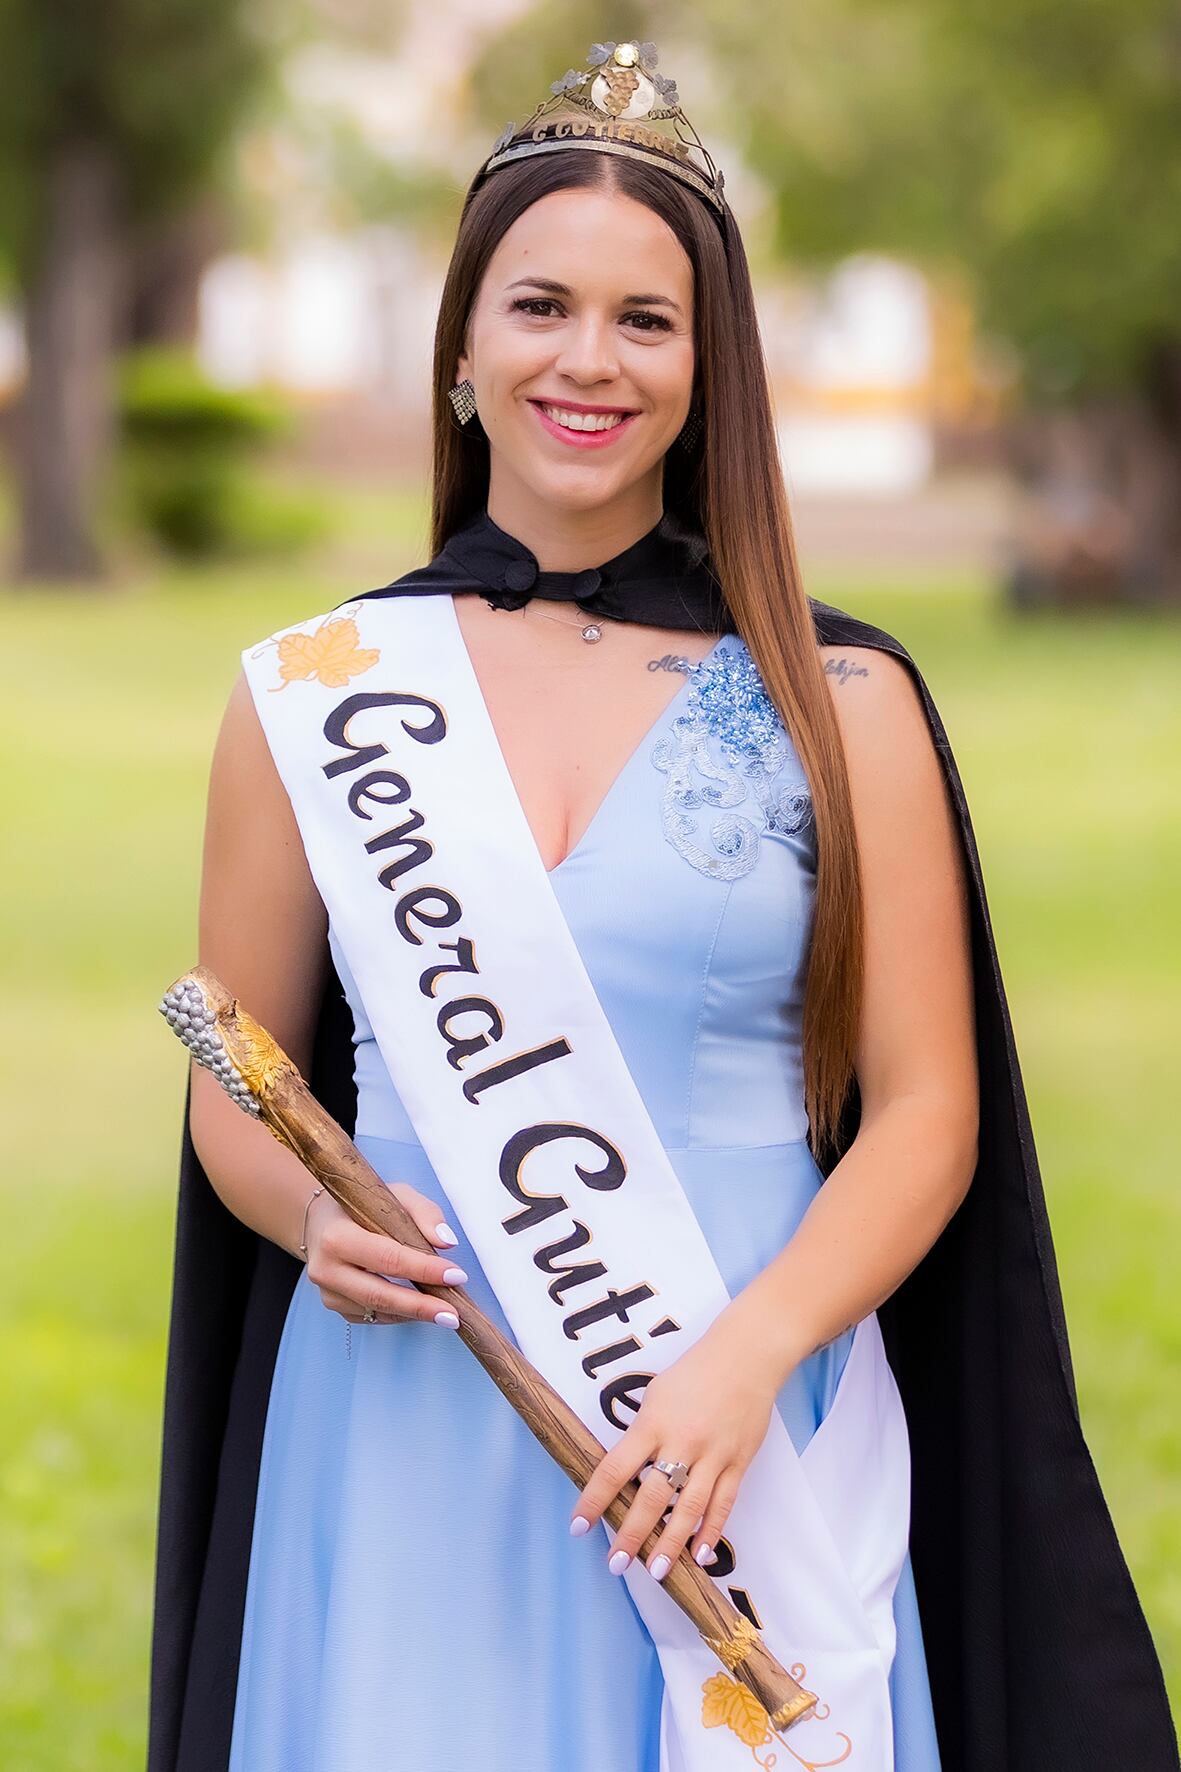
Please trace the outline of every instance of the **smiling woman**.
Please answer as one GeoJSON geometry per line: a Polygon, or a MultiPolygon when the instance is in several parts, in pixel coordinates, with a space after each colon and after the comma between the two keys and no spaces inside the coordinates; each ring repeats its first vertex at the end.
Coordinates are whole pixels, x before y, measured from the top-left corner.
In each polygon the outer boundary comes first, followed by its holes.
{"type": "Polygon", "coordinates": [[[212,760],[199,956],[280,1041],[439,1254],[363,1230],[198,1067],[184,1129],[161,1496],[150,1772],[453,1772],[713,1772],[776,1763],[867,1772],[1177,1772],[1160,1670],[1079,1426],[1052,1243],[967,804],[944,728],[918,667],[895,638],[806,597],[797,569],[746,257],[723,185],[647,44],[601,44],[479,168],[463,208],[436,332],[433,552],[417,570],[247,647],[212,760]],[[473,1309],[490,1316],[599,1439],[603,1455],[578,1493],[470,1355],[473,1309]],[[808,1692],[766,1709],[746,1682],[758,1638],[808,1692]],[[718,1634],[700,1635],[679,1602],[687,1583],[707,1596],[718,1634]],[[414,1282],[457,1288],[452,1313],[414,1282]]]}
{"type": "Polygon", "coordinates": [[[577,538],[569,530],[571,509],[587,513],[576,526],[603,544],[603,512],[621,500],[651,527],[662,507],[662,459],[686,421],[694,384],[693,268],[673,231],[648,205],[610,189],[583,186],[554,190],[522,212],[494,249],[469,320],[457,371],[471,386],[481,426],[495,453],[487,505],[513,533],[520,533],[523,503],[535,510],[539,497],[557,499],[565,510],[566,548],[577,538]],[[570,451],[596,453],[593,473],[570,460],[570,451]],[[541,263],[561,276],[529,274],[529,266],[541,263]],[[665,293],[629,294],[636,286],[665,293]],[[547,293],[522,297],[523,287],[547,293]]]}

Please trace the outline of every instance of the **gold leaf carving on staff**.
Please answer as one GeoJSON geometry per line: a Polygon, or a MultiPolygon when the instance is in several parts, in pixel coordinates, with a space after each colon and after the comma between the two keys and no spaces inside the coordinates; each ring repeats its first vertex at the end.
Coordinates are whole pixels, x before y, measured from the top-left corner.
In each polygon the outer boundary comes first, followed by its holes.
{"type": "Polygon", "coordinates": [[[732,1673],[760,1641],[756,1628],[744,1614],[738,1614],[732,1635],[726,1638],[705,1637],[706,1643],[718,1656],[732,1673]]]}
{"type": "Polygon", "coordinates": [[[237,1047],[236,1060],[239,1071],[255,1095],[262,1095],[272,1088],[278,1078],[286,1071],[292,1071],[291,1062],[267,1031],[245,1011],[238,1006],[236,1017],[236,1030],[241,1044],[237,1047]]]}
{"type": "Polygon", "coordinates": [[[315,678],[325,686],[333,688],[344,687],[354,677],[370,669],[380,659],[380,649],[360,647],[357,623],[350,617],[336,617],[325,620],[311,635],[297,632],[282,636],[277,642],[280,674],[284,681],[270,690],[277,693],[294,681],[315,678]]]}

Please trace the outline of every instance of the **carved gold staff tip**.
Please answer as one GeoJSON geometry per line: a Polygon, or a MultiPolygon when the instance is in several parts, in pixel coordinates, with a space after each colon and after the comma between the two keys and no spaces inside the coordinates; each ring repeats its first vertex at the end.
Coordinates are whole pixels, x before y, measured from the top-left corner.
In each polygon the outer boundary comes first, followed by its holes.
{"type": "Polygon", "coordinates": [[[243,1107],[257,1116],[259,1109],[252,1092],[230,1058],[217,1024],[217,1009],[208,1002],[198,977],[192,973],[184,975],[166,991],[158,1006],[159,1010],[196,1060],[217,1075],[229,1094],[243,1107]]]}
{"type": "Polygon", "coordinates": [[[199,966],[184,974],[166,992],[157,1007],[194,1058],[216,1076],[232,1099],[255,1118],[261,1117],[260,1097],[286,1071],[297,1077],[299,1071],[264,1028],[245,1012],[207,968],[199,966]]]}

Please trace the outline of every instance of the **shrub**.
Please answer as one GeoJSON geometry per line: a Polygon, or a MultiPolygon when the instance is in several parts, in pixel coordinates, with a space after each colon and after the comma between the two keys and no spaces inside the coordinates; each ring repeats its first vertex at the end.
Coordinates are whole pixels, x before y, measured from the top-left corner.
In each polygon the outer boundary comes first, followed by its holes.
{"type": "Polygon", "coordinates": [[[197,560],[216,556],[294,551],[323,536],[329,527],[324,509],[303,494],[295,495],[263,483],[252,464],[265,447],[289,433],[292,420],[288,409],[273,395],[221,388],[207,379],[187,352],[149,346],[126,356],[120,367],[118,405],[123,442],[122,459],[124,495],[133,520],[173,556],[197,560]]]}

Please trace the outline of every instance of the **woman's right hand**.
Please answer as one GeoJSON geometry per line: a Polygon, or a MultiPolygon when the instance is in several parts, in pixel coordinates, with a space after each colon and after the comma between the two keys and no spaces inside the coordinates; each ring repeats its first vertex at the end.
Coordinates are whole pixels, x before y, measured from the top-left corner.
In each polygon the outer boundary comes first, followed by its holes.
{"type": "MultiPolygon", "coordinates": [[[[445,1257],[428,1254],[388,1236],[364,1229],[326,1192],[313,1199],[307,1215],[307,1277],[320,1289],[322,1303],[351,1323],[363,1323],[366,1308],[375,1309],[377,1324],[426,1319],[450,1328],[458,1328],[458,1317],[441,1301],[408,1286],[390,1283],[394,1278],[432,1284],[463,1285],[469,1276],[445,1257]]],[[[387,1184],[431,1243],[448,1245],[440,1207],[405,1182],[387,1184]]]]}

